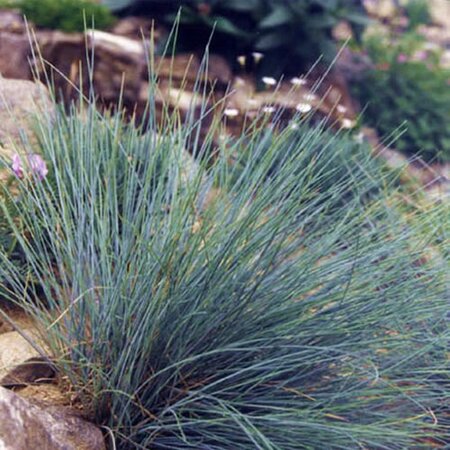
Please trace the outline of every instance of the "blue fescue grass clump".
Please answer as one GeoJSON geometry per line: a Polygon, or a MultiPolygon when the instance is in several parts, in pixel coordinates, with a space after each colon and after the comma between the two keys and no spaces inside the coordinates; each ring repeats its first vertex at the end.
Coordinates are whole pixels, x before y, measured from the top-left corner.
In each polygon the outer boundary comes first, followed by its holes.
{"type": "Polygon", "coordinates": [[[319,127],[301,126],[275,134],[257,126],[230,147],[216,147],[213,164],[204,154],[221,129],[214,121],[203,143],[198,139],[201,120],[190,118],[180,128],[177,112],[168,113],[161,126],[154,119],[151,90],[148,123],[139,127],[124,123],[121,116],[100,115],[91,101],[80,113],[76,108],[41,123],[41,150],[50,172],[41,182],[33,176],[17,181],[19,193],[11,193],[20,213],[14,221],[2,202],[2,211],[27,260],[29,276],[39,284],[39,292],[18,272],[5,253],[1,253],[0,275],[8,281],[9,299],[23,304],[40,322],[61,372],[67,375],[93,419],[110,431],[117,449],[264,449],[271,450],[363,448],[378,449],[428,448],[432,445],[444,445],[449,434],[448,281],[445,251],[438,246],[446,228],[432,225],[438,214],[430,210],[426,237],[416,230],[415,219],[400,213],[390,177],[364,146],[357,145],[346,135],[332,136],[319,127]],[[188,145],[196,158],[185,156],[188,145]]]}

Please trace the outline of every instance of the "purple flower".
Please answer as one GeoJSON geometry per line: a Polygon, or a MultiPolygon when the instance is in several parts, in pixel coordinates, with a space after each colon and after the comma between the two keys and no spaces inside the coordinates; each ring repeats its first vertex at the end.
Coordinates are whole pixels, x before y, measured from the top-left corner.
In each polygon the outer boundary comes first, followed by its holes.
{"type": "Polygon", "coordinates": [[[48,175],[48,170],[45,162],[41,156],[37,154],[33,154],[27,155],[26,161],[26,165],[24,168],[23,160],[17,152],[12,158],[12,169],[15,175],[19,178],[24,178],[25,168],[29,169],[31,173],[37,176],[40,181],[48,175]]]}
{"type": "Polygon", "coordinates": [[[416,59],[420,61],[426,61],[428,57],[428,55],[427,51],[423,50],[419,50],[421,51],[417,51],[414,56],[415,56],[416,59]]]}
{"type": "Polygon", "coordinates": [[[15,153],[12,158],[12,169],[14,173],[18,178],[22,178],[23,176],[23,171],[22,162],[20,156],[16,153],[15,153]]]}
{"type": "Polygon", "coordinates": [[[397,57],[397,62],[402,63],[404,63],[408,61],[408,56],[406,54],[402,53],[400,53],[397,57]]]}

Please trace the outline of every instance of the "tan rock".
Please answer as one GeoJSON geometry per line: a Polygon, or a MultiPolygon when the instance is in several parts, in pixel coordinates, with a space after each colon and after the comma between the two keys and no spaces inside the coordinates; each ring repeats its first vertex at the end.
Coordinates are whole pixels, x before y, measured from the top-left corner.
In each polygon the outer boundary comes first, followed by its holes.
{"type": "Polygon", "coordinates": [[[80,80],[85,96],[89,93],[91,79],[86,58],[86,42],[88,53],[93,52],[95,59],[92,79],[96,95],[99,100],[99,104],[108,107],[117,105],[121,96],[123,106],[132,111],[137,100],[146,67],[146,63],[143,43],[126,37],[99,31],[88,31],[86,35],[82,33],[65,33],[58,31],[38,31],[35,36],[43,58],[47,63],[45,67],[40,67],[41,79],[45,78],[45,72],[51,73],[56,92],[66,103],[80,98],[80,80]]]}
{"type": "Polygon", "coordinates": [[[52,450],[105,450],[105,445],[101,430],[77,416],[70,413],[64,408],[42,408],[28,401],[16,394],[0,387],[0,449],[5,450],[29,450],[33,449],[52,450]]]}
{"type": "Polygon", "coordinates": [[[23,34],[26,30],[26,24],[23,16],[19,10],[9,9],[0,10],[0,32],[10,32],[18,34],[23,34]]]}
{"type": "Polygon", "coordinates": [[[33,342],[38,339],[37,334],[34,330],[23,330],[24,337],[19,332],[15,331],[8,332],[0,335],[0,381],[18,366],[31,359],[41,356],[36,347],[31,345],[30,341],[33,342]]]}
{"type": "Polygon", "coordinates": [[[111,105],[116,106],[121,95],[124,106],[129,110],[133,110],[135,104],[139,95],[140,89],[146,70],[146,63],[144,47],[141,42],[121,36],[117,36],[110,33],[96,31],[88,33],[90,46],[95,55],[94,87],[96,93],[106,105],[111,105]]]}
{"type": "Polygon", "coordinates": [[[231,68],[224,58],[218,55],[209,55],[208,60],[208,70],[201,73],[202,65],[199,57],[191,54],[179,54],[173,57],[159,57],[155,58],[154,69],[160,79],[172,80],[173,87],[181,87],[181,81],[186,88],[191,88],[199,81],[217,85],[216,87],[225,88],[233,81],[233,76],[231,68]]]}
{"type": "Polygon", "coordinates": [[[23,16],[19,11],[11,10],[0,10],[0,75],[7,78],[31,79],[31,72],[29,64],[29,59],[31,55],[29,40],[27,38],[26,25],[23,16]]]}
{"type": "Polygon", "coordinates": [[[29,62],[31,57],[30,44],[24,34],[20,34],[7,31],[0,31],[0,75],[6,78],[31,79],[32,77],[32,73],[29,62]]]}
{"type": "Polygon", "coordinates": [[[54,106],[51,100],[48,90],[43,84],[25,80],[0,78],[0,156],[9,158],[21,145],[21,134],[22,132],[31,143],[35,142],[34,126],[38,117],[46,114],[51,116],[54,110],[54,106]]]}
{"type": "Polygon", "coordinates": [[[400,3],[393,0],[364,0],[363,2],[366,9],[369,14],[375,17],[382,18],[392,18],[398,11],[398,4],[400,3]]]}
{"type": "Polygon", "coordinates": [[[439,24],[448,29],[450,29],[450,2],[447,0],[428,0],[429,4],[430,13],[434,22],[439,24]]]}

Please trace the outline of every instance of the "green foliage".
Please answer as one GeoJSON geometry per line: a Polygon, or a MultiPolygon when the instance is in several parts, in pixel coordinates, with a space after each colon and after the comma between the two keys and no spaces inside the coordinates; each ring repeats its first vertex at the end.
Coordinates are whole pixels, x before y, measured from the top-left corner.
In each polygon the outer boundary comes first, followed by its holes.
{"type": "MultiPolygon", "coordinates": [[[[339,0],[296,0],[292,1],[278,0],[182,0],[175,1],[158,0],[146,0],[139,2],[126,2],[130,5],[140,4],[140,10],[164,20],[171,27],[179,8],[182,7],[181,12],[178,42],[182,50],[203,50],[214,29],[214,34],[211,44],[211,50],[224,55],[235,65],[237,56],[245,54],[250,62],[252,53],[261,52],[265,56],[258,65],[257,69],[260,74],[277,76],[286,73],[297,73],[308,65],[314,62],[323,54],[326,60],[332,59],[336,53],[336,47],[331,35],[332,28],[341,20],[346,20],[359,31],[367,22],[363,9],[358,1],[339,0]]],[[[115,9],[126,6],[123,1],[104,1],[115,9]]]]}
{"type": "Polygon", "coordinates": [[[406,15],[409,21],[409,29],[412,30],[416,29],[419,25],[425,25],[430,23],[432,18],[430,13],[429,4],[427,0],[410,0],[405,4],[405,9],[406,15]]]}
{"type": "Polygon", "coordinates": [[[450,129],[448,125],[450,120],[450,71],[439,66],[439,56],[420,50],[420,44],[414,35],[407,35],[397,45],[387,44],[372,38],[368,49],[377,67],[368,71],[360,82],[353,84],[354,92],[363,106],[367,106],[363,119],[371,126],[377,128],[382,135],[388,135],[396,128],[406,121],[406,130],[394,144],[397,148],[409,155],[418,154],[428,161],[438,160],[450,162],[450,129]]]}
{"type": "MultiPolygon", "coordinates": [[[[48,342],[62,371],[67,374],[96,421],[112,430],[118,449],[187,449],[214,450],[251,449],[428,448],[431,439],[442,446],[450,428],[445,409],[448,405],[448,266],[439,259],[425,260],[431,235],[424,241],[408,218],[398,212],[393,197],[386,198],[384,186],[388,181],[365,147],[356,146],[345,136],[332,137],[319,128],[287,129],[276,136],[256,126],[234,145],[218,148],[212,167],[203,157],[204,146],[197,139],[202,119],[191,117],[179,128],[177,112],[169,113],[163,127],[157,128],[152,107],[155,85],[149,93],[149,124],[139,130],[119,117],[102,117],[91,103],[81,115],[74,108],[67,117],[61,110],[42,128],[42,151],[55,182],[19,183],[19,218],[28,233],[23,233],[2,202],[0,208],[43,290],[40,296],[24,289],[7,254],[0,252],[0,274],[11,285],[10,298],[21,303],[43,323],[48,342]],[[186,142],[190,142],[198,162],[187,165],[186,142]],[[230,155],[239,159],[230,165],[230,155]],[[43,311],[38,300],[48,305],[43,311]]],[[[220,130],[213,124],[206,139],[210,141],[220,130]]]]}
{"type": "Polygon", "coordinates": [[[114,23],[114,17],[106,7],[96,3],[91,0],[0,0],[0,7],[8,7],[19,8],[24,15],[32,22],[38,26],[45,28],[58,29],[68,32],[84,31],[85,27],[85,17],[87,26],[90,27],[93,20],[97,29],[105,29],[114,23]]]}

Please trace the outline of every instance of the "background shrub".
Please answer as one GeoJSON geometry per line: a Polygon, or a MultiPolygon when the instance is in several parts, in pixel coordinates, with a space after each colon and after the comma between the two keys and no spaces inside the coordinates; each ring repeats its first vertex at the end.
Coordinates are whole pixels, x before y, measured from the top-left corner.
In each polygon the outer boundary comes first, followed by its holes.
{"type": "Polygon", "coordinates": [[[40,27],[54,29],[59,29],[67,32],[84,31],[85,27],[85,19],[88,27],[90,27],[93,19],[97,29],[101,29],[106,28],[113,24],[114,20],[113,16],[106,7],[91,0],[0,0],[0,7],[6,7],[19,8],[28,20],[40,27]]]}
{"type": "Polygon", "coordinates": [[[410,0],[405,4],[405,9],[406,15],[409,21],[408,27],[411,31],[415,29],[419,26],[428,24],[432,21],[431,12],[430,14],[429,4],[427,0],[410,0]]]}
{"type": "Polygon", "coordinates": [[[129,6],[128,11],[145,13],[163,20],[170,28],[173,24],[176,14],[181,6],[178,46],[180,50],[203,51],[214,29],[214,36],[211,43],[211,51],[225,56],[232,64],[237,65],[236,58],[240,55],[246,55],[251,62],[253,52],[260,52],[265,55],[256,68],[260,74],[267,75],[296,74],[306,66],[314,62],[323,54],[327,60],[334,58],[336,47],[331,35],[332,28],[341,20],[346,20],[354,27],[355,31],[360,31],[367,22],[361,2],[350,0],[335,0],[331,1],[315,0],[186,0],[148,0],[136,1],[106,0],[102,2],[116,10],[129,6]]]}
{"type": "Polygon", "coordinates": [[[439,66],[439,55],[421,50],[421,41],[415,33],[405,35],[398,43],[383,42],[382,38],[372,38],[368,44],[368,51],[376,65],[375,69],[368,70],[361,80],[353,85],[353,91],[365,110],[362,119],[375,128],[383,135],[389,135],[396,128],[406,122],[405,130],[394,144],[400,150],[409,155],[419,155],[427,161],[450,161],[450,129],[448,125],[450,118],[450,71],[439,66]]]}

